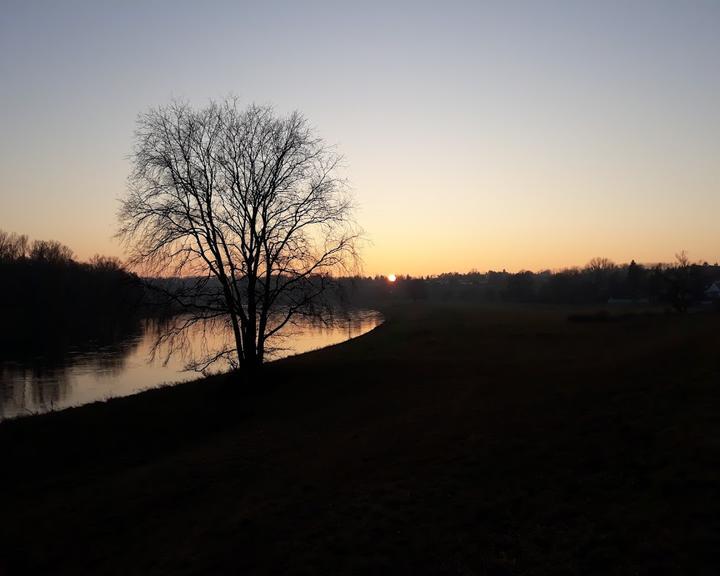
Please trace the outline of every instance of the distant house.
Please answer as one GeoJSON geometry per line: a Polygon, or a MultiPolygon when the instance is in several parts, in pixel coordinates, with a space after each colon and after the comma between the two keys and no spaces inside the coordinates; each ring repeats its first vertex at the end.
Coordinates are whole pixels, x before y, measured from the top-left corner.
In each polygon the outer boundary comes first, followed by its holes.
{"type": "Polygon", "coordinates": [[[716,281],[707,288],[705,292],[705,297],[711,300],[720,300],[720,281],[716,281]]]}

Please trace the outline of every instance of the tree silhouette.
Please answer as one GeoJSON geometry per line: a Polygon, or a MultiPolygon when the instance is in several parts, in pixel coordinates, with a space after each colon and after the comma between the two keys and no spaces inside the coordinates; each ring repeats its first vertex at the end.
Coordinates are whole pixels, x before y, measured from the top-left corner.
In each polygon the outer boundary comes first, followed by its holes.
{"type": "Polygon", "coordinates": [[[675,255],[676,259],[676,263],[668,272],[666,278],[668,285],[668,298],[673,307],[679,312],[686,312],[689,304],[691,294],[690,285],[690,280],[691,262],[685,250],[675,255]]]}
{"type": "Polygon", "coordinates": [[[358,232],[352,217],[353,206],[344,181],[336,175],[342,158],[314,133],[303,116],[296,112],[280,118],[271,107],[253,105],[241,110],[232,98],[197,110],[182,102],[155,109],[139,116],[129,191],[120,207],[121,235],[130,249],[132,263],[152,272],[183,277],[169,296],[188,313],[187,320],[163,337],[170,342],[192,324],[211,319],[229,323],[235,342],[205,360],[227,359],[243,369],[252,370],[263,363],[269,340],[298,315],[318,314],[320,299],[334,273],[355,263],[358,232]]]}

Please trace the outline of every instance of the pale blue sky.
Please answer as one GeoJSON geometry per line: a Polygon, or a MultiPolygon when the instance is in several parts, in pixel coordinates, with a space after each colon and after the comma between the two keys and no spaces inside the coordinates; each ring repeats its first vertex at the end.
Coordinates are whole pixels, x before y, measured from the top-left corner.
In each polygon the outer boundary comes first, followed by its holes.
{"type": "Polygon", "coordinates": [[[720,1],[416,2],[10,2],[3,0],[0,20],[0,229],[62,240],[84,258],[96,252],[121,254],[113,238],[117,200],[124,192],[135,117],[141,111],[179,96],[199,105],[234,93],[244,102],[272,103],[282,112],[297,108],[306,114],[322,136],[343,150],[360,209],[358,218],[374,244],[365,251],[366,272],[433,273],[447,270],[540,268],[582,264],[597,254],[619,261],[666,261],[683,248],[695,259],[720,260],[720,1]]]}

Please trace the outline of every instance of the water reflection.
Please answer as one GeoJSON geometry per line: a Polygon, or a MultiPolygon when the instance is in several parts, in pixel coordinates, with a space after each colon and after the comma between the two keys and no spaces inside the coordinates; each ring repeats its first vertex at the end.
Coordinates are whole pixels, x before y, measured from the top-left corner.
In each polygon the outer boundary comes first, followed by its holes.
{"type": "MultiPolygon", "coordinates": [[[[184,345],[184,353],[168,356],[168,346],[162,347],[153,354],[156,335],[166,328],[166,324],[147,320],[116,336],[115,341],[88,342],[58,351],[9,360],[0,360],[0,419],[50,411],[116,396],[123,396],[166,383],[179,382],[197,377],[196,373],[185,371],[191,361],[220,348],[230,341],[228,332],[216,326],[196,325],[189,330],[184,345]]],[[[363,334],[382,322],[382,316],[376,311],[360,310],[340,316],[328,323],[304,321],[285,329],[274,350],[268,354],[268,361],[334,344],[363,334]]],[[[225,370],[228,366],[227,362],[221,361],[212,366],[213,371],[225,370]]],[[[171,321],[177,322],[183,319],[177,318],[171,321]]]]}

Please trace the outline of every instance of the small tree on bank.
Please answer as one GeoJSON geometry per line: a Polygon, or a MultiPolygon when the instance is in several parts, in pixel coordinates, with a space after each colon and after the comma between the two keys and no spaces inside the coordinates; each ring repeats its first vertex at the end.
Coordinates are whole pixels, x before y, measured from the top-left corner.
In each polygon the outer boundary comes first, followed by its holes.
{"type": "Polygon", "coordinates": [[[298,315],[313,314],[334,273],[355,263],[358,232],[352,217],[353,206],[344,181],[336,175],[341,158],[314,133],[303,116],[296,112],[281,118],[269,107],[253,105],[241,110],[233,99],[195,110],[183,102],[153,109],[138,118],[129,191],[120,205],[120,236],[128,245],[132,263],[142,267],[146,272],[184,278],[169,295],[190,314],[177,331],[207,319],[221,319],[229,324],[235,341],[230,348],[217,352],[211,360],[225,356],[244,370],[253,370],[263,362],[270,340],[298,315]]]}

